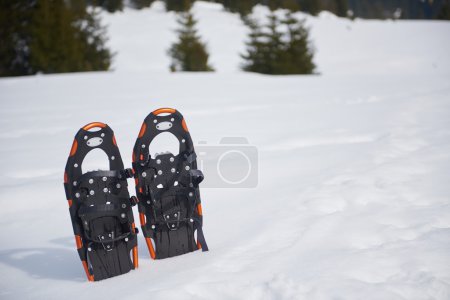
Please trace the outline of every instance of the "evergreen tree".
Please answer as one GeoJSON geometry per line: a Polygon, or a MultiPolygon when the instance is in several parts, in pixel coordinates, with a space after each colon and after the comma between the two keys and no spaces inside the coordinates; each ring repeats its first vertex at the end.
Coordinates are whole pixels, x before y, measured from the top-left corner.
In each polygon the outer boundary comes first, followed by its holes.
{"type": "Polygon", "coordinates": [[[348,0],[318,0],[318,6],[320,11],[325,10],[329,11],[340,17],[347,17],[348,6],[347,4],[348,0]]]}
{"type": "Polygon", "coordinates": [[[122,11],[123,9],[123,0],[87,0],[87,3],[92,5],[101,7],[109,12],[113,13],[117,11],[122,11]]]}
{"type": "Polygon", "coordinates": [[[293,17],[289,11],[281,21],[274,13],[269,16],[269,22],[266,26],[262,27],[253,20],[247,20],[247,24],[250,29],[249,40],[247,43],[247,53],[241,56],[246,60],[242,68],[246,71],[268,74],[309,74],[313,73],[315,67],[312,61],[313,57],[313,53],[310,49],[308,39],[308,31],[304,26],[303,21],[299,21],[293,17]],[[283,32],[279,30],[280,25],[287,27],[287,32],[283,32]]]}
{"type": "Polygon", "coordinates": [[[437,19],[446,20],[450,20],[450,1],[448,0],[444,0],[438,13],[436,17],[437,19]]]}
{"type": "Polygon", "coordinates": [[[223,4],[224,8],[229,11],[234,13],[238,13],[243,17],[244,17],[250,13],[251,13],[253,8],[258,2],[257,0],[219,0],[218,2],[223,4]]]}
{"type": "Polygon", "coordinates": [[[450,0],[354,0],[208,0],[212,2],[222,3],[227,11],[238,12],[243,17],[250,13],[255,5],[259,4],[267,6],[272,10],[283,8],[293,11],[302,11],[314,15],[324,10],[332,12],[338,16],[354,18],[373,18],[378,19],[395,18],[398,11],[401,10],[401,18],[406,19],[431,19],[435,18],[442,19],[449,19],[450,11],[450,0]],[[347,14],[350,10],[353,14],[347,14]]]}
{"type": "Polygon", "coordinates": [[[313,62],[313,52],[310,47],[308,37],[309,33],[304,24],[304,20],[300,21],[295,18],[289,11],[282,23],[288,27],[288,46],[286,50],[285,62],[287,62],[283,70],[285,74],[311,74],[314,72],[315,66],[313,62]]]}
{"type": "Polygon", "coordinates": [[[194,1],[195,0],[165,0],[165,3],[166,11],[185,12],[189,11],[194,1]]]}
{"type": "Polygon", "coordinates": [[[277,29],[280,23],[280,22],[276,15],[272,13],[269,17],[269,23],[263,28],[254,20],[248,20],[247,23],[250,28],[249,42],[247,44],[247,54],[241,55],[247,62],[242,68],[246,71],[268,74],[278,74],[284,63],[281,61],[283,52],[285,45],[282,39],[283,34],[277,29]]]}
{"type": "Polygon", "coordinates": [[[106,38],[104,29],[100,25],[96,10],[87,11],[85,0],[38,0],[33,2],[27,1],[16,1],[14,5],[10,5],[6,11],[7,15],[11,16],[11,23],[2,34],[2,41],[6,41],[0,48],[6,55],[1,57],[0,76],[10,76],[34,74],[38,72],[47,73],[106,70],[110,67],[111,54],[105,46],[106,38]]]}
{"type": "Polygon", "coordinates": [[[346,0],[336,0],[336,15],[342,17],[347,17],[348,7],[348,1],[346,0]]]}
{"type": "Polygon", "coordinates": [[[213,71],[212,67],[208,65],[209,55],[204,44],[201,41],[195,28],[196,22],[191,12],[181,13],[177,21],[181,27],[177,31],[179,40],[171,46],[168,52],[172,59],[172,63],[170,67],[171,71],[213,71]]]}
{"type": "Polygon", "coordinates": [[[150,7],[154,0],[129,0],[131,5],[135,8],[137,9],[141,9],[146,7],[150,7]]]}
{"type": "Polygon", "coordinates": [[[320,5],[318,0],[299,0],[299,4],[300,8],[301,11],[306,12],[312,15],[318,15],[316,14],[320,12],[320,5]]]}
{"type": "Polygon", "coordinates": [[[286,42],[282,40],[283,36],[282,32],[278,30],[280,23],[280,21],[276,15],[273,12],[269,17],[269,24],[265,27],[269,30],[263,33],[263,37],[267,41],[264,50],[264,56],[267,69],[269,74],[282,74],[283,65],[285,64],[285,57],[282,55],[285,54],[286,42]]]}
{"type": "Polygon", "coordinates": [[[263,39],[263,34],[261,26],[257,22],[256,20],[246,17],[244,20],[250,31],[248,38],[250,40],[246,43],[247,49],[247,53],[240,56],[247,62],[243,66],[243,70],[251,72],[264,73],[268,73],[268,69],[265,62],[266,58],[265,56],[266,50],[266,43],[263,39]]]}
{"type": "Polygon", "coordinates": [[[297,11],[301,9],[297,0],[267,0],[267,2],[266,3],[271,10],[284,9],[288,9],[292,11],[297,11]]]}
{"type": "Polygon", "coordinates": [[[29,65],[29,50],[27,46],[29,43],[30,37],[29,32],[30,24],[30,20],[33,10],[33,6],[31,2],[27,0],[20,0],[16,1],[0,1],[0,76],[10,76],[27,75],[33,73],[29,65]]]}
{"type": "Polygon", "coordinates": [[[282,3],[282,8],[287,9],[294,12],[300,10],[300,6],[297,0],[283,0],[282,3]]]}
{"type": "Polygon", "coordinates": [[[94,9],[90,11],[85,11],[84,18],[80,19],[83,21],[78,21],[79,27],[77,28],[81,31],[78,35],[84,57],[81,59],[85,62],[82,70],[85,71],[108,70],[111,64],[112,59],[114,55],[106,46],[107,39],[107,28],[100,23],[100,11],[94,9]]]}
{"type": "Polygon", "coordinates": [[[282,0],[267,0],[261,3],[269,7],[270,10],[273,11],[278,9],[281,8],[281,3],[284,1],[282,0]]]}

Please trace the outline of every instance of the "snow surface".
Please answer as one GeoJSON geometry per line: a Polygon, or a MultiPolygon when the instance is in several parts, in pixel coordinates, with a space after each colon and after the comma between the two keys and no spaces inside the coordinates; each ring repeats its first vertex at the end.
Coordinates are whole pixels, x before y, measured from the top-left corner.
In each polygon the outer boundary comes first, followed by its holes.
{"type": "MultiPolygon", "coordinates": [[[[450,23],[433,21],[348,21],[325,13],[307,19],[317,52],[316,61],[321,76],[266,76],[240,72],[239,66],[246,30],[237,15],[224,12],[218,4],[195,3],[194,11],[199,20],[199,31],[208,45],[216,73],[172,74],[168,71],[169,60],[165,52],[175,38],[175,14],[163,12],[162,3],[157,2],[149,9],[102,15],[109,26],[111,47],[117,52],[113,71],[0,79],[0,166],[0,299],[120,299],[236,299],[450,299],[450,38],[450,23]],[[142,121],[149,112],[158,107],[176,107],[184,114],[194,140],[216,144],[222,136],[245,136],[259,151],[259,183],[255,189],[222,189],[202,188],[205,234],[210,250],[159,261],[151,261],[141,234],[139,238],[140,268],[125,275],[94,283],[87,282],[77,254],[62,183],[63,171],[74,134],[83,125],[92,121],[104,121],[114,129],[125,164],[131,165],[131,151],[142,121]]],[[[254,13],[260,17],[268,11],[258,6],[254,13]]]]}

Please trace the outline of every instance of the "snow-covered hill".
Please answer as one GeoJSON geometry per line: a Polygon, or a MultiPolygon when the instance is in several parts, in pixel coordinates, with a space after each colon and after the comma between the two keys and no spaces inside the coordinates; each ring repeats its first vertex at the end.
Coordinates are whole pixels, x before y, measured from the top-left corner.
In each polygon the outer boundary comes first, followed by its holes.
{"type": "MultiPolygon", "coordinates": [[[[109,26],[111,48],[117,52],[113,71],[0,79],[0,206],[0,299],[77,299],[93,297],[104,299],[298,299],[450,299],[450,78],[450,23],[429,21],[349,21],[324,13],[317,17],[306,17],[317,52],[316,60],[321,76],[265,76],[239,72],[239,53],[243,51],[246,30],[237,15],[224,12],[218,4],[196,2],[194,11],[199,20],[199,32],[208,44],[216,73],[170,74],[166,51],[175,37],[175,15],[164,12],[161,2],[156,2],[150,9],[102,15],[109,26]],[[152,109],[169,106],[178,108],[185,116],[194,140],[217,144],[221,137],[244,136],[259,150],[259,180],[256,189],[202,189],[205,233],[210,249],[208,253],[199,252],[161,261],[151,261],[141,235],[139,240],[140,268],[128,274],[96,283],[87,282],[76,251],[62,181],[63,170],[73,137],[78,128],[91,121],[104,121],[113,128],[126,165],[131,165],[131,150],[143,119],[152,109]]],[[[254,13],[261,16],[268,11],[259,6],[254,13]]]]}

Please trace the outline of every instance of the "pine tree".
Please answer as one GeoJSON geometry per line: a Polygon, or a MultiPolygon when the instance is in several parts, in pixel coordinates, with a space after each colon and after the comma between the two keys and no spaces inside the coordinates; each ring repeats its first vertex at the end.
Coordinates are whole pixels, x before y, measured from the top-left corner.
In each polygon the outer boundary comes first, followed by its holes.
{"type": "Polygon", "coordinates": [[[87,0],[87,3],[92,5],[101,7],[109,12],[113,13],[117,11],[122,11],[123,9],[123,0],[87,0]]]}
{"type": "Polygon", "coordinates": [[[285,48],[285,43],[282,39],[283,35],[278,29],[280,22],[277,16],[273,13],[268,17],[269,23],[263,28],[254,20],[247,20],[247,23],[251,31],[249,37],[250,40],[247,44],[247,54],[241,56],[248,62],[242,67],[246,71],[268,74],[279,74],[282,64],[285,64],[282,61],[283,52],[285,48]]]}
{"type": "Polygon", "coordinates": [[[0,1],[0,76],[10,76],[27,75],[33,73],[29,65],[29,50],[27,46],[29,44],[30,36],[29,32],[30,24],[30,20],[33,10],[33,6],[31,2],[27,0],[20,0],[16,1],[0,1]]]}
{"type": "Polygon", "coordinates": [[[288,27],[288,38],[289,42],[286,51],[287,64],[283,67],[284,74],[311,74],[314,72],[315,66],[313,62],[313,52],[310,47],[308,37],[309,33],[304,24],[304,20],[300,21],[295,18],[289,11],[285,16],[285,18],[282,23],[288,27]]]}
{"type": "Polygon", "coordinates": [[[276,9],[280,8],[280,2],[281,4],[282,0],[268,0],[266,1],[265,1],[264,5],[268,6],[271,11],[278,10],[276,9]]]}
{"type": "Polygon", "coordinates": [[[15,1],[14,5],[7,6],[6,14],[12,17],[11,23],[2,34],[4,43],[0,48],[6,55],[0,59],[0,76],[10,76],[34,74],[39,72],[52,73],[103,70],[108,70],[111,59],[111,54],[105,45],[106,40],[105,29],[99,25],[99,17],[96,11],[87,11],[85,0],[38,0],[33,2],[27,1],[15,1]]]}
{"type": "Polygon", "coordinates": [[[190,11],[189,12],[181,13],[177,21],[181,28],[177,30],[179,40],[171,46],[168,52],[172,59],[172,63],[170,67],[171,71],[213,71],[213,68],[208,63],[209,55],[204,44],[202,43],[195,27],[197,22],[190,11]]]}
{"type": "Polygon", "coordinates": [[[247,48],[247,53],[240,56],[247,62],[243,66],[243,70],[251,72],[264,73],[269,73],[266,62],[266,43],[263,39],[264,35],[261,27],[256,20],[247,17],[244,20],[246,24],[250,30],[249,36],[249,40],[246,44],[247,48]]]}
{"type": "Polygon", "coordinates": [[[268,74],[282,74],[283,64],[284,66],[286,57],[283,57],[285,53],[285,41],[282,40],[283,36],[282,32],[278,30],[280,23],[280,21],[276,15],[273,12],[269,17],[269,24],[266,26],[269,32],[263,33],[263,37],[267,40],[266,48],[264,52],[264,55],[268,69],[268,74]]]}
{"type": "Polygon", "coordinates": [[[316,14],[320,12],[320,5],[318,0],[299,0],[299,4],[300,8],[301,11],[306,12],[312,15],[318,15],[316,14]]]}
{"type": "Polygon", "coordinates": [[[301,9],[297,0],[265,0],[266,3],[271,10],[284,9],[288,9],[292,11],[297,11],[301,9]]]}
{"type": "Polygon", "coordinates": [[[108,70],[111,64],[112,59],[114,55],[106,46],[107,39],[107,29],[100,22],[100,11],[94,9],[90,11],[85,11],[85,16],[79,24],[78,29],[81,31],[79,35],[80,44],[82,45],[82,53],[84,53],[83,61],[84,61],[83,71],[108,70]],[[83,26],[83,22],[86,24],[83,26]]]}
{"type": "MultiPolygon", "coordinates": [[[[95,10],[89,12],[84,9],[73,10],[69,8],[64,0],[41,0],[37,3],[36,12],[31,20],[32,36],[30,44],[30,64],[34,70],[46,73],[54,73],[84,71],[105,70],[109,68],[111,56],[110,52],[105,46],[106,39],[104,29],[99,25],[98,12],[95,10]]],[[[82,0],[72,0],[72,5],[76,6],[80,6],[82,0]]]]}
{"type": "Polygon", "coordinates": [[[300,10],[300,6],[297,0],[283,0],[281,9],[282,8],[287,9],[294,12],[300,10]]]}
{"type": "Polygon", "coordinates": [[[150,7],[154,0],[129,0],[131,5],[136,9],[141,9],[146,7],[150,7]]]}
{"type": "Polygon", "coordinates": [[[348,7],[348,1],[346,0],[336,0],[336,8],[337,6],[336,14],[341,17],[347,17],[348,7]]]}
{"type": "Polygon", "coordinates": [[[249,40],[247,43],[247,53],[241,56],[246,60],[242,68],[246,71],[268,74],[309,74],[313,73],[315,67],[312,61],[313,57],[313,53],[310,49],[308,39],[308,30],[304,27],[304,23],[294,18],[292,14],[288,12],[281,21],[273,12],[269,17],[269,22],[266,26],[262,27],[256,22],[252,20],[247,20],[246,22],[250,29],[249,40]],[[288,28],[287,32],[280,31],[280,24],[288,28]]]}
{"type": "Polygon", "coordinates": [[[318,0],[318,7],[320,11],[326,10],[331,12],[338,16],[343,17],[347,17],[348,5],[348,0],[318,0]]]}
{"type": "Polygon", "coordinates": [[[241,17],[245,17],[247,15],[252,12],[253,7],[258,3],[258,0],[220,0],[218,2],[223,4],[224,8],[229,11],[235,13],[239,13],[241,17]]]}
{"type": "Polygon", "coordinates": [[[166,11],[185,12],[189,11],[194,1],[195,0],[165,0],[165,3],[166,11]]]}
{"type": "Polygon", "coordinates": [[[444,0],[438,13],[436,17],[437,19],[446,20],[450,20],[450,1],[448,0],[444,0]]]}

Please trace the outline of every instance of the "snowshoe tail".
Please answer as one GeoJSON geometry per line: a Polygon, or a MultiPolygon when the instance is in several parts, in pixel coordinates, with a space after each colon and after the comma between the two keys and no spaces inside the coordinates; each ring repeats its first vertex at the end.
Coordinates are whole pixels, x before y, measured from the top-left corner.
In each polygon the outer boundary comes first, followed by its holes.
{"type": "Polygon", "coordinates": [[[152,259],[160,259],[180,255],[200,249],[208,251],[202,228],[203,223],[202,210],[200,198],[199,184],[203,179],[203,173],[197,169],[197,162],[192,140],[183,117],[177,110],[170,108],[161,108],[150,113],[144,120],[133,150],[133,165],[141,226],[152,259]],[[177,156],[170,153],[160,154],[155,157],[150,156],[149,147],[154,138],[162,132],[170,132],[179,140],[179,152],[177,156]]]}
{"type": "Polygon", "coordinates": [[[127,178],[132,177],[132,169],[125,170],[114,134],[110,127],[103,123],[95,122],[87,125],[80,129],[75,137],[65,169],[64,180],[64,185],[79,256],[89,281],[97,281],[129,272],[130,270],[138,267],[137,236],[131,205],[137,201],[130,197],[127,187],[127,178]],[[106,153],[109,159],[109,170],[101,170],[82,173],[82,163],[86,155],[93,149],[101,149],[106,153]],[[99,128],[98,132],[88,131],[93,128],[99,128]]]}

